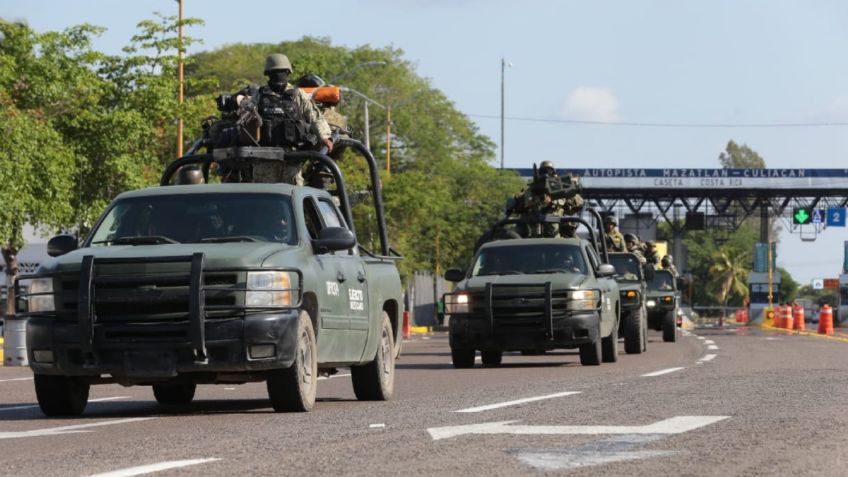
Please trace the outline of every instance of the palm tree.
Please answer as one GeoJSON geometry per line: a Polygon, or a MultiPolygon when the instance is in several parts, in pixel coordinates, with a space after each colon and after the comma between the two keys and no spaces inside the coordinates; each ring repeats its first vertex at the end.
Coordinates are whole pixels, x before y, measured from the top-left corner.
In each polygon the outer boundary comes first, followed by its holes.
{"type": "Polygon", "coordinates": [[[722,247],[713,254],[713,263],[708,270],[712,278],[713,276],[712,284],[718,291],[718,297],[724,308],[726,309],[729,298],[731,294],[735,294],[743,298],[748,298],[747,276],[749,269],[750,256],[748,252],[734,247],[722,247]]]}

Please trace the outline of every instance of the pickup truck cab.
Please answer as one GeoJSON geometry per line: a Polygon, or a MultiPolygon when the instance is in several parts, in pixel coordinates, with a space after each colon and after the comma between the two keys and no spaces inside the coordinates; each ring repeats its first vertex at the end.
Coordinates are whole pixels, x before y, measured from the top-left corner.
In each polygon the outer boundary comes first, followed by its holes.
{"type": "Polygon", "coordinates": [[[609,253],[610,261],[616,270],[615,278],[619,287],[621,298],[621,315],[620,333],[624,338],[625,352],[629,354],[640,354],[647,350],[647,320],[646,297],[647,288],[646,277],[648,271],[653,272],[653,268],[649,265],[643,265],[637,255],[625,252],[609,253]]]}
{"type": "Polygon", "coordinates": [[[651,329],[663,332],[663,342],[676,342],[677,320],[679,301],[675,277],[669,270],[656,270],[652,278],[648,283],[646,302],[648,324],[651,329]]]}
{"type": "MultiPolygon", "coordinates": [[[[619,291],[613,276],[614,268],[606,262],[596,246],[598,242],[592,234],[591,240],[579,238],[519,238],[491,241],[481,245],[476,253],[468,270],[454,269],[446,271],[446,279],[457,282],[454,291],[445,295],[445,311],[449,318],[449,335],[453,364],[457,368],[473,367],[477,349],[481,352],[483,365],[499,366],[504,351],[521,351],[528,354],[555,349],[579,348],[581,365],[592,365],[617,361],[618,351],[619,291]]],[[[491,238],[498,233],[488,233],[491,238]]]]}
{"type": "MultiPolygon", "coordinates": [[[[355,395],[364,400],[388,400],[393,393],[395,361],[401,336],[402,294],[396,259],[383,240],[380,255],[358,245],[341,174],[334,162],[320,153],[266,151],[273,148],[243,148],[229,156],[247,158],[260,153],[282,160],[317,160],[332,170],[339,191],[336,198],[324,190],[281,183],[244,183],[169,185],[173,172],[188,164],[201,164],[207,174],[213,154],[182,157],[165,171],[161,186],[120,194],[109,206],[78,250],[74,237],[60,236],[51,240],[48,251],[56,257],[29,279],[27,345],[39,405],[46,415],[76,415],[84,412],[90,385],[116,382],[125,385],[152,386],[155,399],[165,405],[189,405],[199,384],[227,384],[266,381],[269,398],[275,411],[307,411],[313,407],[319,373],[334,373],[338,367],[350,367],[355,395]]],[[[378,206],[381,238],[386,238],[378,187],[371,187],[378,206]]]]}

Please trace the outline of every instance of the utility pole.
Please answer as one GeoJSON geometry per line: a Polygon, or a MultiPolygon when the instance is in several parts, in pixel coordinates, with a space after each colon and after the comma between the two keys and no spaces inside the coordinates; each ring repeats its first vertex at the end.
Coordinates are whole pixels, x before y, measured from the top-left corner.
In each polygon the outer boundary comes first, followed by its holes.
{"type": "Polygon", "coordinates": [[[387,118],[386,139],[386,168],[387,176],[390,176],[391,172],[391,107],[387,102],[386,109],[387,118]]]}
{"type": "MultiPolygon", "coordinates": [[[[183,31],[184,5],[184,0],[177,0],[179,5],[179,13],[178,36],[179,40],[178,61],[178,79],[179,85],[178,102],[181,108],[184,101],[184,54],[183,31]]],[[[177,157],[182,157],[183,153],[183,121],[180,110],[178,114],[177,137],[177,157]]]]}

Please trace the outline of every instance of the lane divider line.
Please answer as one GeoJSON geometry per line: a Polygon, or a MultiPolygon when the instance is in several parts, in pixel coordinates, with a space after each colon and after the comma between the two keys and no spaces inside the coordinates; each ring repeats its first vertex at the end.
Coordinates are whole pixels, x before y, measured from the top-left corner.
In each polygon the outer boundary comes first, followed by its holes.
{"type": "Polygon", "coordinates": [[[480,412],[507,407],[532,402],[533,402],[578,394],[581,392],[572,391],[564,392],[515,400],[499,403],[475,407],[453,411],[459,413],[473,413],[480,412]]]}
{"type": "Polygon", "coordinates": [[[712,360],[717,357],[717,354],[707,354],[702,357],[702,358],[697,361],[700,362],[707,362],[712,360]]]}
{"type": "Polygon", "coordinates": [[[203,459],[194,459],[169,461],[117,470],[105,473],[95,474],[89,477],[129,477],[189,466],[222,460],[219,458],[205,458],[203,459]]]}
{"type": "Polygon", "coordinates": [[[709,350],[718,350],[719,348],[715,345],[710,345],[706,348],[709,350]]]}
{"type": "Polygon", "coordinates": [[[34,379],[31,377],[25,377],[23,378],[16,378],[6,379],[0,380],[0,383],[4,382],[23,381],[30,381],[34,379]]]}
{"type": "MultiPolygon", "coordinates": [[[[0,412],[5,412],[9,411],[18,410],[38,408],[38,405],[24,405],[20,406],[16,406],[3,408],[0,408],[0,412]]],[[[93,399],[89,399],[88,403],[97,402],[102,402],[116,400],[124,399],[128,399],[130,396],[117,396],[119,397],[114,397],[93,399]]]]}
{"type": "Polygon", "coordinates": [[[700,340],[704,340],[707,339],[701,336],[697,336],[697,339],[700,340]]]}
{"type": "Polygon", "coordinates": [[[705,339],[704,344],[711,345],[709,344],[714,344],[716,343],[712,340],[706,340],[705,339]]]}
{"type": "Polygon", "coordinates": [[[685,369],[684,367],[673,367],[654,372],[641,375],[641,377],[653,377],[671,373],[674,372],[685,369]]]}

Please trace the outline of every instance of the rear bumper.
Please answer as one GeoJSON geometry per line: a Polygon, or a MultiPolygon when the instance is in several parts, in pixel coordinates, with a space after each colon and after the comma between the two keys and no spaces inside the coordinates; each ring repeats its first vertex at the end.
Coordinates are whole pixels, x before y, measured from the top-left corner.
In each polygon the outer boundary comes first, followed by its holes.
{"type": "Polygon", "coordinates": [[[582,344],[592,343],[601,338],[599,334],[600,315],[597,311],[570,314],[563,318],[553,318],[553,334],[545,327],[514,327],[506,326],[506,320],[493,325],[487,320],[459,315],[452,315],[450,319],[449,338],[451,348],[492,349],[506,351],[541,349],[546,350],[577,347],[582,344]]]}
{"type": "Polygon", "coordinates": [[[243,318],[209,320],[204,323],[206,351],[206,358],[197,360],[191,340],[185,337],[186,323],[166,323],[125,325],[120,327],[103,325],[94,327],[91,351],[86,351],[82,343],[83,330],[79,324],[43,316],[30,318],[27,325],[27,347],[30,366],[36,374],[98,377],[112,374],[120,383],[133,384],[205,373],[205,380],[214,381],[214,374],[256,372],[287,367],[294,361],[299,311],[293,310],[251,314],[243,318]],[[250,349],[257,345],[273,345],[272,357],[252,359],[250,349]],[[53,363],[36,361],[36,351],[52,351],[53,363]]]}

